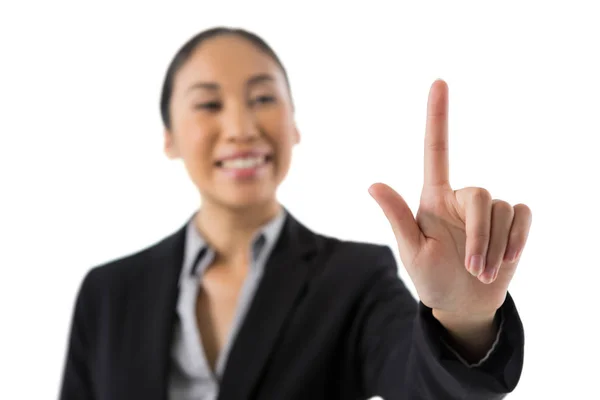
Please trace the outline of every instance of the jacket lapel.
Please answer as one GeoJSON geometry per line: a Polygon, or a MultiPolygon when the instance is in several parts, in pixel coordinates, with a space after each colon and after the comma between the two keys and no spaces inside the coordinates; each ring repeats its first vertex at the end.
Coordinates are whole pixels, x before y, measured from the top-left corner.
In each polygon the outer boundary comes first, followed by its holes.
{"type": "Polygon", "coordinates": [[[294,311],[295,307],[301,299],[317,249],[316,235],[299,223],[288,213],[281,234],[266,265],[264,274],[251,305],[232,346],[220,386],[219,399],[227,400],[252,398],[262,375],[265,371],[269,358],[277,343],[279,337],[294,311]]]}
{"type": "Polygon", "coordinates": [[[185,237],[185,226],[148,250],[145,259],[140,261],[145,265],[138,279],[140,285],[130,297],[131,303],[126,305],[134,314],[127,318],[131,325],[124,330],[128,336],[125,341],[128,347],[129,360],[123,361],[131,363],[126,371],[130,393],[135,398],[142,398],[146,400],[163,400],[167,398],[170,360],[170,350],[176,314],[176,305],[178,294],[178,282],[183,260],[185,237]]]}

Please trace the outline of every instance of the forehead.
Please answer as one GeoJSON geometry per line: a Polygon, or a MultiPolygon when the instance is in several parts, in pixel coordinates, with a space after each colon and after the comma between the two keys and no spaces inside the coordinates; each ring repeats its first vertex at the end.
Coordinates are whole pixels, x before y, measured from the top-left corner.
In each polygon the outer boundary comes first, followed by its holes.
{"type": "Polygon", "coordinates": [[[222,87],[244,85],[249,77],[261,74],[271,74],[278,83],[283,83],[283,74],[276,62],[256,45],[246,39],[232,35],[225,35],[206,40],[193,51],[190,57],[177,74],[175,81],[175,91],[181,90],[198,81],[218,83],[222,87]]]}

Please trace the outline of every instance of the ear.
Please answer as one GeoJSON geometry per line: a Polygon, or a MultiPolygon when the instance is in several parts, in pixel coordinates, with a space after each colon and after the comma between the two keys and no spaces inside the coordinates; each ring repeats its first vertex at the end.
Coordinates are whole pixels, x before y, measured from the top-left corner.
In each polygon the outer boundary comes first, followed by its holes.
{"type": "Polygon", "coordinates": [[[294,121],[293,134],[293,140],[294,144],[299,144],[301,140],[301,136],[298,128],[296,123],[294,121]]]}
{"type": "Polygon", "coordinates": [[[170,159],[176,159],[180,157],[178,146],[175,140],[175,137],[173,133],[166,128],[164,131],[164,151],[166,156],[170,159]]]}

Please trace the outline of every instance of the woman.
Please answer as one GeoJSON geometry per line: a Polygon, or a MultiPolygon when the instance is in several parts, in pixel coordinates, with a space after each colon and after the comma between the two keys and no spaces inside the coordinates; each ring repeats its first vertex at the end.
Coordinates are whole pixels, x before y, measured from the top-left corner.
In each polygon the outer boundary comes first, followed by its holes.
{"type": "Polygon", "coordinates": [[[288,78],[280,60],[264,41],[248,31],[216,28],[193,37],[177,54],[167,72],[161,101],[166,154],[173,159],[181,159],[201,196],[202,206],[180,230],[142,251],[92,269],[84,279],[76,302],[61,392],[61,399],[341,399],[364,399],[375,395],[388,399],[496,399],[515,389],[523,364],[523,330],[518,314],[507,289],[528,235],[532,215],[527,206],[493,200],[483,188],[467,188],[453,192],[448,181],[447,124],[447,87],[443,81],[435,81],[430,93],[425,145],[425,178],[419,211],[415,218],[402,198],[386,185],[374,184],[369,190],[393,226],[401,256],[421,299],[417,304],[399,278],[393,254],[387,246],[344,241],[314,233],[300,223],[277,201],[276,190],[288,172],[293,146],[299,142],[288,78]]]}

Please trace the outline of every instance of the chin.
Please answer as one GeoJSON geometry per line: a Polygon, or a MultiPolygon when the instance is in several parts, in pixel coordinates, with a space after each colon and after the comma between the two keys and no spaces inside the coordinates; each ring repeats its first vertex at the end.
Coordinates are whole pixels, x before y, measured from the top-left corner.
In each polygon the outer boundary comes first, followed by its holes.
{"type": "Polygon", "coordinates": [[[242,210],[245,209],[253,209],[263,207],[268,207],[276,200],[274,191],[262,191],[238,190],[240,191],[231,192],[219,197],[221,201],[220,202],[234,209],[242,210]]]}

